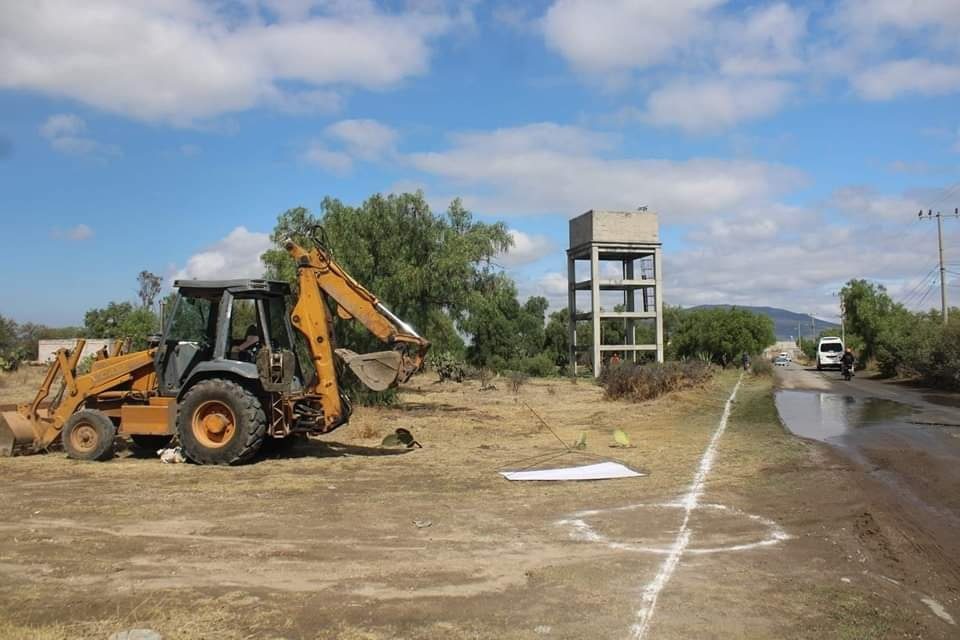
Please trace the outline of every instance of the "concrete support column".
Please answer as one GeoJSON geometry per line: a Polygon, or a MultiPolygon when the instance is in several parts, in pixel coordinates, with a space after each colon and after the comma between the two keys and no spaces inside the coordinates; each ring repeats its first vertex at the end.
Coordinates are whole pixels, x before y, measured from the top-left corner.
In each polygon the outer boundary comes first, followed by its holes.
{"type": "Polygon", "coordinates": [[[656,354],[657,362],[664,363],[664,343],[663,320],[663,278],[662,269],[661,250],[658,246],[654,252],[654,269],[655,293],[656,333],[656,339],[657,349],[656,354]]]}
{"type": "Polygon", "coordinates": [[[591,260],[590,274],[591,292],[591,314],[593,331],[592,338],[593,369],[594,377],[599,377],[602,365],[600,348],[601,338],[600,299],[599,278],[600,274],[599,263],[599,248],[595,245],[591,247],[590,261],[591,260]]]}
{"type": "Polygon", "coordinates": [[[574,257],[568,253],[567,259],[568,275],[568,313],[569,317],[568,326],[568,356],[571,369],[575,376],[577,373],[577,350],[576,327],[577,322],[576,317],[576,291],[575,287],[576,275],[576,261],[574,257]]]}
{"type": "MultiPolygon", "coordinates": [[[[628,318],[625,323],[625,343],[628,345],[636,345],[636,319],[628,318]]],[[[636,309],[636,290],[624,286],[625,310],[633,313],[636,309]]],[[[624,280],[630,281],[634,279],[634,260],[631,259],[623,261],[623,266],[624,280]]],[[[630,360],[635,363],[637,360],[637,350],[630,350],[629,353],[630,360]]]]}

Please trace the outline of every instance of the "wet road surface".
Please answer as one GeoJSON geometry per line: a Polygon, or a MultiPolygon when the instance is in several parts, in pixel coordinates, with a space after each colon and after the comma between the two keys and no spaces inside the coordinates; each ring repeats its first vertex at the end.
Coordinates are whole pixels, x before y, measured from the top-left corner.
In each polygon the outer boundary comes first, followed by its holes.
{"type": "Polygon", "coordinates": [[[960,394],[943,393],[874,379],[862,375],[849,382],[843,381],[837,371],[817,372],[792,363],[788,368],[778,368],[776,402],[782,422],[793,434],[826,443],[882,486],[891,507],[910,523],[910,536],[933,545],[946,556],[958,557],[960,549],[957,533],[960,529],[960,394]]]}

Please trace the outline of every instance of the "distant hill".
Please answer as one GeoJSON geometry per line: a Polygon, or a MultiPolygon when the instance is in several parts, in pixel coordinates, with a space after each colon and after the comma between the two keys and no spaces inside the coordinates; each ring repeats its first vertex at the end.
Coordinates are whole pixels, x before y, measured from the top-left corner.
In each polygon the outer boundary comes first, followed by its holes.
{"type": "MultiPolygon", "coordinates": [[[[812,319],[815,326],[811,327],[811,317],[807,314],[798,313],[783,309],[770,307],[735,305],[739,308],[770,317],[774,323],[775,334],[778,340],[796,339],[798,326],[798,321],[801,325],[801,329],[803,337],[818,336],[823,332],[827,332],[839,334],[840,328],[837,324],[816,318],[812,319]]],[[[701,305],[692,308],[696,309],[703,308],[728,308],[733,305],[701,305]]]]}

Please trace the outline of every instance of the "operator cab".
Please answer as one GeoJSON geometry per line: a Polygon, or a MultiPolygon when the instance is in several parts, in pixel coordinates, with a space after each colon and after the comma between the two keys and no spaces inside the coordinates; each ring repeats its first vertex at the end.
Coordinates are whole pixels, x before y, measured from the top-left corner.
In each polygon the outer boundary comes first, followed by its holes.
{"type": "Polygon", "coordinates": [[[294,356],[295,344],[287,307],[287,298],[291,288],[284,282],[256,279],[211,281],[178,280],[173,284],[178,293],[156,356],[159,390],[165,396],[177,395],[192,379],[204,374],[229,374],[238,378],[260,379],[267,391],[296,390],[302,387],[303,376],[294,356]],[[281,368],[270,373],[271,366],[281,368]]]}

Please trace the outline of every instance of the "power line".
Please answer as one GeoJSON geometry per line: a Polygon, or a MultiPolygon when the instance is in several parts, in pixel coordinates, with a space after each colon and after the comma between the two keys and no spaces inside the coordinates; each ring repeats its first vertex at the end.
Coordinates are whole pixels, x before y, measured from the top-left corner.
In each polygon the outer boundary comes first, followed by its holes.
{"type": "Polygon", "coordinates": [[[937,269],[936,265],[930,269],[925,276],[924,276],[916,283],[912,289],[903,296],[902,301],[903,305],[909,305],[908,301],[918,294],[924,284],[926,284],[937,269]]]}
{"type": "Polygon", "coordinates": [[[960,181],[950,186],[944,188],[939,198],[928,204],[928,209],[931,209],[946,201],[951,197],[957,193],[960,193],[960,181]]]}
{"type": "Polygon", "coordinates": [[[935,280],[931,282],[923,296],[920,299],[915,305],[917,308],[922,310],[923,303],[929,295],[936,285],[936,281],[935,280]]]}

